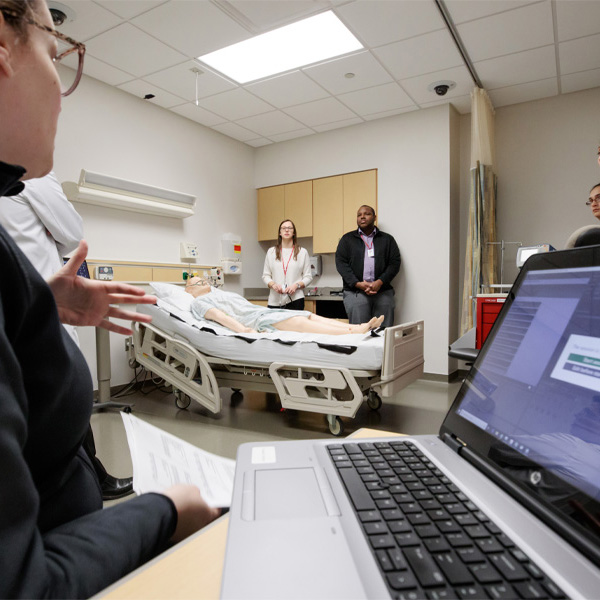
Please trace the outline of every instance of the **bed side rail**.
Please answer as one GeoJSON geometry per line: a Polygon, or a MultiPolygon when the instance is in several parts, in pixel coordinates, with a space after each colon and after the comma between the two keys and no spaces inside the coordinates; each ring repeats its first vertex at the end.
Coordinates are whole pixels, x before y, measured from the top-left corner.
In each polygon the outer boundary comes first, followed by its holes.
{"type": "Polygon", "coordinates": [[[424,341],[424,324],[422,320],[402,324],[384,329],[384,351],[380,383],[375,387],[380,394],[385,397],[391,396],[422,376],[424,361],[423,353],[424,341]]]}
{"type": "Polygon", "coordinates": [[[363,400],[363,393],[351,371],[344,368],[319,367],[307,365],[272,363],[269,369],[270,375],[279,395],[283,408],[315,412],[330,415],[337,415],[354,417],[363,400]]]}
{"type": "Polygon", "coordinates": [[[212,412],[217,414],[221,409],[221,399],[217,382],[213,371],[205,357],[188,343],[176,339],[148,324],[132,323],[133,333],[133,342],[136,360],[146,368],[163,378],[176,389],[185,394],[212,412]]]}

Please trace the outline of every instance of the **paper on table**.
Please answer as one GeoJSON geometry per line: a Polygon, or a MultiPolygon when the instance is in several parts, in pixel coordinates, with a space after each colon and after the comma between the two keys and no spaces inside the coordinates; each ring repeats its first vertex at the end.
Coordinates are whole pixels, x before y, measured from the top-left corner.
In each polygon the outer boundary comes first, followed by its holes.
{"type": "Polygon", "coordinates": [[[133,464],[133,489],[138,494],[149,492],[160,492],[171,486],[179,483],[196,485],[207,503],[213,507],[229,507],[231,503],[235,465],[235,461],[206,452],[176,437],[129,414],[121,412],[124,424],[133,464]]]}

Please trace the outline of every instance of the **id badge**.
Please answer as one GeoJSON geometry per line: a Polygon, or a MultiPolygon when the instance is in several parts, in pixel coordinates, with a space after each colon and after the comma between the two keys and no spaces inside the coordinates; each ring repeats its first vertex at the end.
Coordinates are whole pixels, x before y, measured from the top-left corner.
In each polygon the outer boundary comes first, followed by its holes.
{"type": "Polygon", "coordinates": [[[374,256],[374,249],[372,248],[368,249],[367,250],[367,255],[369,258],[373,258],[374,256]]]}

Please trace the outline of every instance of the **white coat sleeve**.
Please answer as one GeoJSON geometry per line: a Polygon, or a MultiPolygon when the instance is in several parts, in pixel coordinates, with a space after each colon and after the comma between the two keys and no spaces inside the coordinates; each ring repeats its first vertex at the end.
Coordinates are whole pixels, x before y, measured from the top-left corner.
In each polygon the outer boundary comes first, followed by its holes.
{"type": "Polygon", "coordinates": [[[303,259],[302,281],[305,287],[307,287],[313,279],[311,271],[310,263],[310,259],[307,251],[304,249],[303,255],[304,261],[303,259]]]}
{"type": "Polygon", "coordinates": [[[32,209],[55,241],[59,254],[64,255],[69,253],[75,249],[83,237],[83,226],[81,217],[66,197],[59,182],[53,172],[42,178],[30,180],[26,183],[26,187],[20,195],[28,201],[32,209]]]}
{"type": "Polygon", "coordinates": [[[270,282],[273,281],[273,276],[271,264],[272,256],[272,249],[269,249],[267,252],[264,263],[262,279],[266,286],[268,287],[270,282]]]}

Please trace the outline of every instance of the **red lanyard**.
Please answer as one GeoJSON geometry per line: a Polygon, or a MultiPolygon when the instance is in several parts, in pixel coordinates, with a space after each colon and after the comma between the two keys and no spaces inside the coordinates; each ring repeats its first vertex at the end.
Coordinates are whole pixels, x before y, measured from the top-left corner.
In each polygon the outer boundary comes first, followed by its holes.
{"type": "Polygon", "coordinates": [[[287,271],[289,267],[290,262],[294,253],[295,246],[293,246],[287,264],[284,264],[283,259],[283,247],[281,250],[281,258],[282,266],[284,274],[284,280],[286,283],[287,279],[287,271]]]}
{"type": "Polygon", "coordinates": [[[373,248],[374,240],[374,238],[372,238],[370,247],[365,239],[365,235],[364,237],[363,234],[360,234],[363,241],[363,242],[369,251],[370,250],[373,248]]]}

